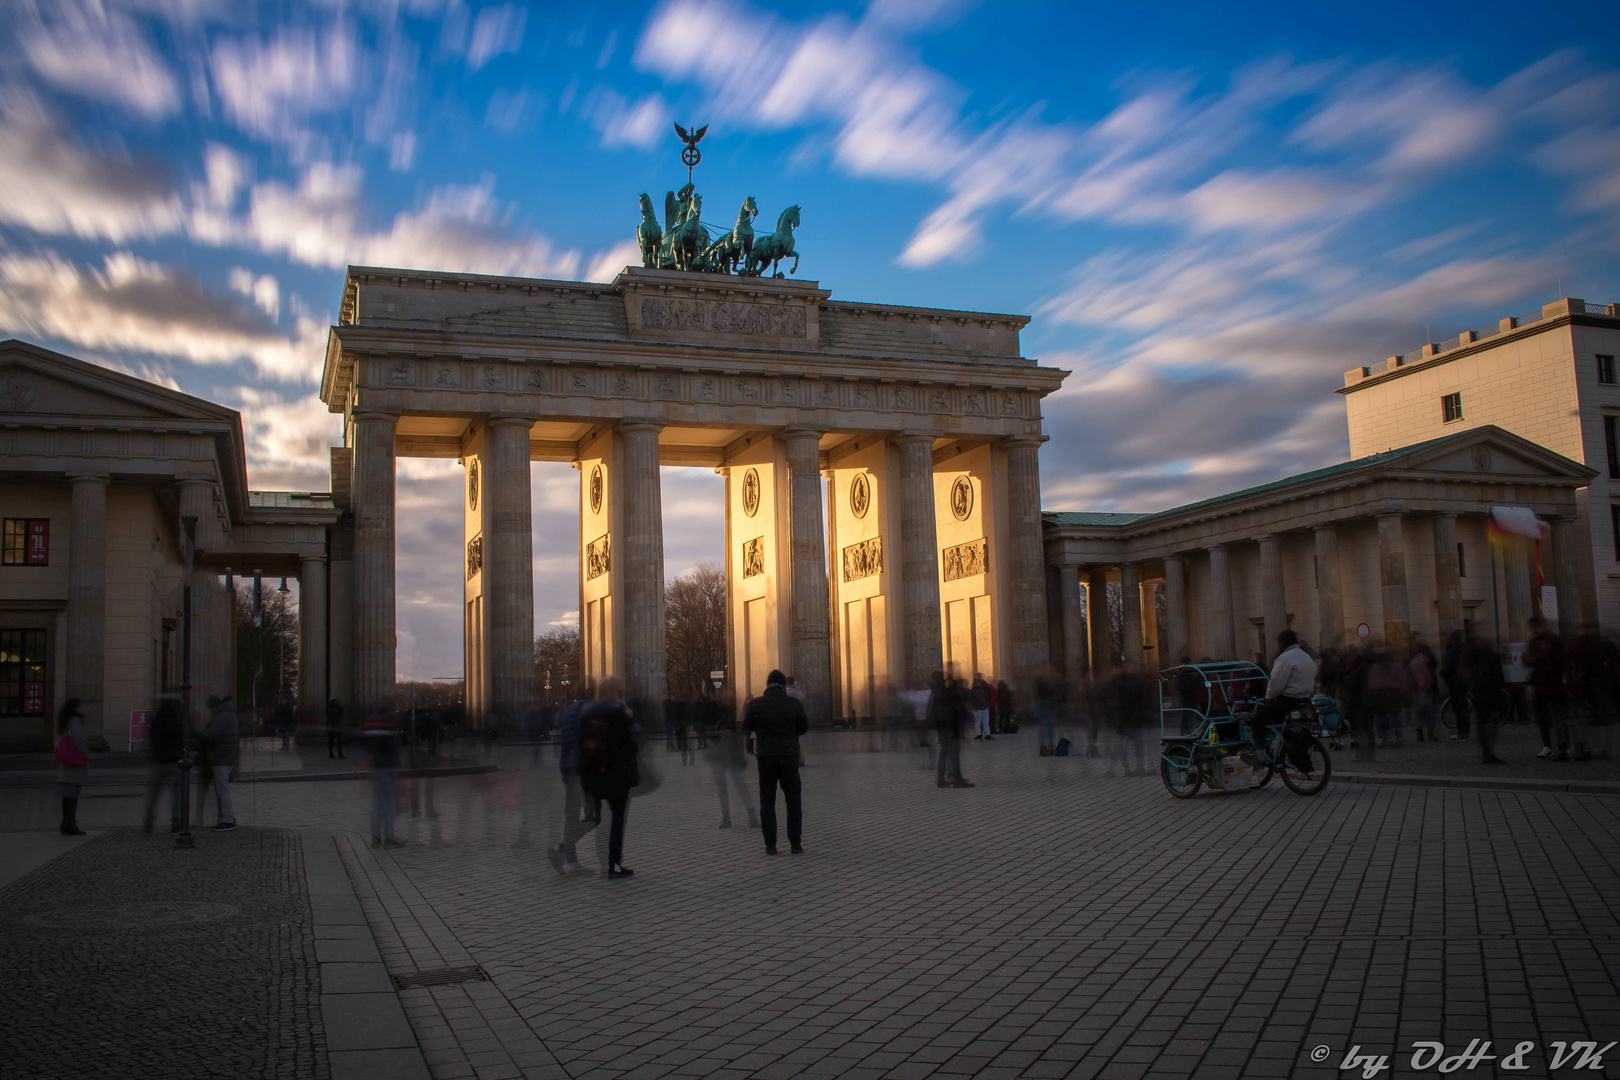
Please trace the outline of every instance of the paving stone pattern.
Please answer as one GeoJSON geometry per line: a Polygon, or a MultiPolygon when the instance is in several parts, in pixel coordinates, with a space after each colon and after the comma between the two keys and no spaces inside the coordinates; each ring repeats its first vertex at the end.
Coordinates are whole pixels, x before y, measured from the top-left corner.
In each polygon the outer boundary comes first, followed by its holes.
{"type": "MultiPolygon", "coordinates": [[[[1180,1077],[1333,1076],[1350,1045],[1392,1056],[1389,1075],[1410,1075],[1411,1040],[1437,1038],[1459,1053],[1468,1043],[1620,1038],[1620,799],[1531,793],[1338,786],[1311,800],[1276,790],[1174,801],[1154,778],[1102,778],[1106,762],[1035,757],[1024,739],[971,746],[966,767],[976,790],[937,790],[922,751],[863,753],[861,737],[814,740],[805,774],[807,855],[766,857],[755,830],[717,830],[719,812],[708,764],[683,769],[665,756],[661,791],[632,802],[625,859],[638,873],[630,882],[557,878],[544,859],[545,836],[514,847],[525,821],[559,817],[560,795],[547,769],[442,796],[443,820],[403,823],[411,844],[391,856],[473,961],[481,964],[571,1077],[1180,1077]],[[1314,1065],[1309,1050],[1329,1046],[1331,1061],[1314,1065]]],[[[1547,1057],[1538,1049],[1524,1074],[1547,1075],[1547,1057]]]]}
{"type": "Polygon", "coordinates": [[[330,1076],[319,1009],[319,982],[298,837],[284,830],[243,828],[231,834],[199,834],[193,852],[175,851],[170,835],[117,830],[73,849],[0,891],[0,1077],[39,1080],[217,1077],[325,1080],[330,1076]]]}

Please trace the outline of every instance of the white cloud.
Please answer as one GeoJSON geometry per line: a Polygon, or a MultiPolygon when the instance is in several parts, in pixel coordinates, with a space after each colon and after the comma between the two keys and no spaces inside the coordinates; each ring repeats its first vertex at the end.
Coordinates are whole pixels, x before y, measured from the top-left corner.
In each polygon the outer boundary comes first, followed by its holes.
{"type": "Polygon", "coordinates": [[[147,119],[160,120],[179,111],[180,95],[177,79],[132,19],[98,0],[66,0],[50,7],[50,19],[41,18],[38,7],[30,9],[33,17],[18,38],[30,66],[47,82],[80,96],[114,105],[147,119]]]}
{"type": "Polygon", "coordinates": [[[100,269],[80,267],[51,251],[28,255],[11,253],[0,257],[0,327],[19,336],[65,342],[72,346],[178,359],[198,364],[217,365],[248,361],[264,376],[283,381],[312,381],[323,363],[327,325],[323,321],[300,316],[294,337],[283,336],[257,310],[212,294],[185,271],[143,260],[125,251],[108,255],[100,269]]]}
{"type": "Polygon", "coordinates": [[[232,290],[251,298],[255,303],[273,322],[279,319],[280,303],[279,284],[274,276],[267,274],[255,278],[252,272],[242,267],[233,267],[228,273],[228,281],[232,290]]]}
{"type": "Polygon", "coordinates": [[[348,107],[360,64],[359,47],[350,28],[336,22],[322,33],[306,28],[289,27],[278,30],[273,37],[218,38],[208,56],[212,84],[229,118],[247,133],[256,137],[289,144],[296,152],[309,153],[313,137],[307,126],[311,116],[348,107]]]}
{"type": "Polygon", "coordinates": [[[584,280],[603,282],[610,282],[627,266],[639,266],[641,262],[641,250],[638,242],[627,240],[622,241],[592,258],[586,271],[584,280]]]}
{"type": "Polygon", "coordinates": [[[369,233],[360,225],[362,171],[356,166],[318,164],[308,167],[296,189],[277,181],[267,181],[253,187],[244,234],[259,248],[309,265],[333,267],[361,264],[529,276],[572,277],[579,269],[580,257],[577,251],[557,251],[546,237],[510,229],[509,211],[493,199],[493,180],[474,186],[448,186],[434,190],[419,210],[397,213],[387,231],[369,233]]]}
{"type": "Polygon", "coordinates": [[[229,404],[241,410],[250,488],[274,490],[328,491],[330,480],[330,447],[343,445],[341,417],[331,413],[315,393],[292,398],[243,385],[229,404]]]}
{"type": "Polygon", "coordinates": [[[585,113],[600,133],[605,147],[634,146],[645,150],[654,147],[671,129],[672,113],[668,104],[660,94],[647,94],[634,104],[608,87],[600,87],[589,96],[584,108],[585,113]]]}
{"type": "Polygon", "coordinates": [[[1391,64],[1369,67],[1333,89],[1326,101],[1294,134],[1305,145],[1319,149],[1340,149],[1370,144],[1382,149],[1378,168],[1392,172],[1435,169],[1466,161],[1502,129],[1506,119],[1498,105],[1485,95],[1440,69],[1402,73],[1391,64]]]}
{"type": "Polygon", "coordinates": [[[180,200],[163,168],[95,154],[60,131],[36,98],[24,91],[0,91],[0,203],[0,221],[45,234],[67,234],[87,239],[102,238],[118,242],[170,233],[180,227],[183,214],[180,200]]]}
{"type": "Polygon", "coordinates": [[[392,142],[389,167],[395,171],[409,171],[414,161],[416,151],[417,141],[415,134],[407,131],[396,134],[392,142]]]}
{"type": "Polygon", "coordinates": [[[506,53],[515,53],[520,50],[526,21],[526,10],[514,4],[504,4],[481,9],[473,26],[467,54],[468,66],[476,71],[496,56],[506,53]]]}

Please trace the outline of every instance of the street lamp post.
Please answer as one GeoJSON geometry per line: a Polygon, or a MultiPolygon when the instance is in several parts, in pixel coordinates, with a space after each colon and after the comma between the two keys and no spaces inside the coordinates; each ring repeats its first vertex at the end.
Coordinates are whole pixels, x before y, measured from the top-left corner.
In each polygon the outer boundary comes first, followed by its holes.
{"type": "Polygon", "coordinates": [[[194,764],[191,758],[191,723],[192,582],[195,560],[195,530],[198,518],[193,514],[181,518],[185,534],[185,574],[182,592],[183,609],[182,646],[182,707],[185,732],[182,744],[182,756],[179,762],[181,799],[179,829],[174,845],[181,849],[194,849],[194,838],[191,831],[191,796],[190,773],[194,764]]]}

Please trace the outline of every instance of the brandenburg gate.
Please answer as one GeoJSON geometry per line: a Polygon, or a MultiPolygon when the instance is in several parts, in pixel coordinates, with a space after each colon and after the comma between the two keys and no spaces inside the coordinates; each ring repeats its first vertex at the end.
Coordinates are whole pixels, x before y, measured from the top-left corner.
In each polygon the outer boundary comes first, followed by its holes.
{"type": "Polygon", "coordinates": [[[465,697],[472,722],[511,722],[533,694],[533,591],[530,462],[571,462],[580,475],[579,604],[585,673],[625,677],[630,697],[651,702],[665,697],[664,569],[659,466],[708,466],[725,476],[725,536],[730,677],[741,699],[760,692],[772,667],[794,674],[815,718],[886,715],[889,691],[921,687],[947,663],[1025,686],[1049,658],[1037,450],[1043,440],[1041,401],[1067,374],[1020,355],[1021,316],[837,301],[814,281],[672,268],[628,267],[610,284],[351,266],[325,364],[320,396],[344,421],[345,447],[334,452],[334,489],[352,510],[352,539],[335,535],[331,581],[334,695],[346,690],[361,712],[393,708],[395,672],[395,460],[402,456],[456,458],[463,466],[465,697]],[[338,662],[352,653],[352,686],[343,688],[338,662]]]}

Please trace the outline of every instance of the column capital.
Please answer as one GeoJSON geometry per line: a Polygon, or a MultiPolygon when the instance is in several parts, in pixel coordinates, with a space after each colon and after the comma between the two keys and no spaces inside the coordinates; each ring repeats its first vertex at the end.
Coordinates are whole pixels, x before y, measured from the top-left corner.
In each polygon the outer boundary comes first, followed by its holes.
{"type": "Polygon", "coordinates": [[[925,442],[931,450],[933,442],[939,437],[932,432],[905,431],[891,437],[897,445],[914,445],[920,442],[925,442]]]}
{"type": "Polygon", "coordinates": [[[299,558],[301,565],[318,565],[327,563],[327,558],[325,554],[301,554],[299,558]]]}
{"type": "Polygon", "coordinates": [[[1380,512],[1374,515],[1375,520],[1381,521],[1392,520],[1399,520],[1407,516],[1407,512],[1403,510],[1392,510],[1380,512]]]}
{"type": "Polygon", "coordinates": [[[386,423],[393,426],[400,418],[400,413],[369,408],[352,410],[348,418],[355,423],[386,423]]]}
{"type": "Polygon", "coordinates": [[[1003,440],[1003,445],[1008,448],[1028,448],[1037,449],[1045,442],[1049,440],[1049,436],[1039,435],[1023,435],[1009,436],[1003,440]]]}
{"type": "Polygon", "coordinates": [[[784,441],[808,438],[815,439],[818,443],[824,432],[818,429],[803,427],[788,427],[780,433],[784,441]]]}
{"type": "Polygon", "coordinates": [[[644,431],[661,432],[667,425],[664,421],[652,419],[637,419],[622,420],[616,425],[621,432],[636,431],[644,431]]]}
{"type": "Polygon", "coordinates": [[[110,483],[110,474],[103,472],[71,472],[66,474],[67,481],[76,485],[86,483],[91,483],[105,486],[110,483]]]}
{"type": "Polygon", "coordinates": [[[488,427],[503,426],[510,426],[520,424],[526,427],[532,427],[537,422],[537,418],[520,414],[503,412],[490,414],[484,418],[484,422],[488,427]]]}
{"type": "Polygon", "coordinates": [[[1224,552],[1228,549],[1229,545],[1225,542],[1205,546],[1204,550],[1207,552],[1224,552]]]}

